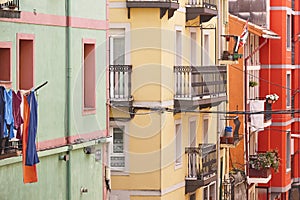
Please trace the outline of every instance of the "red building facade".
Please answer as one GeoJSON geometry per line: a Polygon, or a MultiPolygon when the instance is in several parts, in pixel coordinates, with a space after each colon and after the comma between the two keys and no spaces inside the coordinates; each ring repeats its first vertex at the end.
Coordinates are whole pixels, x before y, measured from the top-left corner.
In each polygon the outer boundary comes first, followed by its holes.
{"type": "Polygon", "coordinates": [[[269,199],[295,199],[299,198],[299,183],[300,179],[299,168],[300,167],[299,156],[300,142],[299,135],[299,113],[295,113],[283,112],[287,110],[299,110],[299,104],[299,41],[300,28],[299,19],[299,1],[289,0],[272,0],[269,6],[269,28],[280,35],[281,39],[277,40],[269,40],[267,44],[263,46],[260,52],[260,60],[261,64],[260,77],[260,96],[264,96],[275,93],[279,96],[279,100],[272,105],[272,110],[280,113],[276,114],[272,113],[272,123],[270,127],[261,132],[258,136],[258,151],[278,150],[280,160],[279,173],[272,172],[272,177],[268,184],[264,185],[270,193],[269,199]]]}

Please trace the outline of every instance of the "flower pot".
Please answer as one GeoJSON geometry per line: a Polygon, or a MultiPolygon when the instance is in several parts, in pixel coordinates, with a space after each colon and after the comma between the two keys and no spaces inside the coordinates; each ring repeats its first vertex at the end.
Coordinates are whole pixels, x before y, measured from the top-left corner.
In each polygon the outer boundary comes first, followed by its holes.
{"type": "Polygon", "coordinates": [[[254,178],[268,178],[268,177],[271,173],[271,172],[270,168],[266,168],[257,170],[258,169],[249,168],[249,177],[254,178]]]}

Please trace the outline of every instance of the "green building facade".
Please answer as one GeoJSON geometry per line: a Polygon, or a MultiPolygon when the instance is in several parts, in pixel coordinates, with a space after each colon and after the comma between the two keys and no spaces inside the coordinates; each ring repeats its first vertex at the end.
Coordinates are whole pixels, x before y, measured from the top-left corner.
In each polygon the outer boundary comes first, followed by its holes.
{"type": "Polygon", "coordinates": [[[107,83],[106,67],[107,63],[107,5],[106,1],[86,0],[66,1],[32,0],[0,1],[0,85],[4,86],[7,90],[12,89],[16,91],[20,89],[31,90],[46,82],[47,84],[35,92],[38,104],[38,124],[36,140],[36,144],[40,161],[37,165],[38,182],[34,183],[23,184],[22,156],[0,155],[0,199],[7,199],[11,200],[18,199],[73,199],[105,199],[107,190],[105,179],[110,178],[105,176],[106,163],[107,127],[107,113],[106,109],[107,83]]]}

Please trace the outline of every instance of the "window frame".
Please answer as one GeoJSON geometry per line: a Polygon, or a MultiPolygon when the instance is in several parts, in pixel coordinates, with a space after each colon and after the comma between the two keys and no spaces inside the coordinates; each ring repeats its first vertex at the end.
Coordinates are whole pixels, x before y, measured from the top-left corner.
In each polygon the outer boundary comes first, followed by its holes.
{"type": "Polygon", "coordinates": [[[109,152],[108,166],[110,167],[112,171],[117,172],[121,172],[123,173],[127,171],[128,167],[128,157],[126,151],[127,153],[127,134],[126,134],[128,130],[127,129],[127,125],[124,123],[117,122],[119,123],[115,124],[117,123],[112,123],[110,126],[110,135],[112,139],[110,144],[109,147],[109,152]],[[113,153],[114,135],[113,133],[114,129],[115,128],[122,128],[123,132],[123,153],[113,153]],[[111,157],[113,157],[114,156],[124,156],[124,167],[112,167],[111,164],[111,157]]]}
{"type": "Polygon", "coordinates": [[[291,148],[292,150],[291,143],[292,145],[291,140],[291,131],[289,128],[286,132],[286,172],[292,171],[291,170],[291,148]]]}
{"type": "Polygon", "coordinates": [[[286,108],[291,108],[291,104],[292,102],[291,103],[292,98],[291,100],[292,94],[291,96],[292,78],[291,71],[287,71],[286,74],[286,108]],[[288,79],[289,76],[289,81],[288,79]]]}
{"type": "Polygon", "coordinates": [[[183,39],[182,34],[183,34],[182,30],[183,32],[182,26],[175,26],[175,66],[181,66],[183,63],[182,57],[183,55],[183,39]]]}
{"type": "Polygon", "coordinates": [[[97,60],[96,55],[96,39],[91,39],[83,38],[82,41],[82,113],[83,115],[96,114],[96,72],[97,60]],[[88,107],[85,104],[85,68],[86,68],[84,60],[85,60],[85,45],[89,45],[93,46],[91,52],[93,52],[93,65],[91,70],[94,71],[90,74],[94,74],[94,81],[93,86],[94,88],[92,92],[94,93],[90,95],[93,101],[92,104],[92,106],[88,107]]]}
{"type": "Polygon", "coordinates": [[[291,23],[292,19],[291,14],[287,14],[286,17],[286,46],[288,51],[291,51],[292,41],[291,42],[292,38],[291,36],[292,34],[291,23]]]}
{"type": "Polygon", "coordinates": [[[0,80],[0,85],[5,87],[6,88],[11,88],[12,86],[12,42],[0,42],[0,48],[3,49],[8,49],[9,51],[9,79],[7,80],[0,80]]]}
{"type": "Polygon", "coordinates": [[[175,123],[174,139],[174,143],[175,149],[174,148],[175,155],[175,169],[181,168],[182,166],[183,161],[182,156],[183,151],[182,150],[182,124],[181,120],[176,120],[175,123]],[[178,125],[180,129],[178,133],[177,129],[177,127],[178,125]],[[179,148],[178,146],[178,142],[180,143],[179,148]],[[180,134],[179,136],[178,138],[178,134],[180,134]]]}
{"type": "MultiPolygon", "coordinates": [[[[20,77],[21,73],[20,66],[20,54],[21,48],[20,41],[23,40],[31,40],[33,44],[33,49],[32,56],[33,61],[32,66],[32,87],[36,86],[35,85],[35,36],[34,34],[18,33],[17,34],[17,56],[16,54],[17,61],[16,66],[17,77],[16,82],[17,90],[21,89],[20,86],[20,77]]],[[[33,88],[29,88],[27,89],[31,89],[33,88]]]]}

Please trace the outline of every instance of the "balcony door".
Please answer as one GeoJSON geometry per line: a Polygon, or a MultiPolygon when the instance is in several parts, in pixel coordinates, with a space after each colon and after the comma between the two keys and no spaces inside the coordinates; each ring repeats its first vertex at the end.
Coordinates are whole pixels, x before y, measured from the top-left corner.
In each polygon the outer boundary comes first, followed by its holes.
{"type": "Polygon", "coordinates": [[[120,99],[124,98],[128,96],[129,95],[125,93],[128,91],[128,87],[126,80],[128,78],[125,74],[124,68],[121,66],[125,64],[125,29],[119,29],[115,28],[117,29],[110,29],[109,45],[110,49],[109,54],[109,65],[114,66],[113,68],[114,70],[110,72],[110,97],[112,98],[116,98],[120,99]]]}

